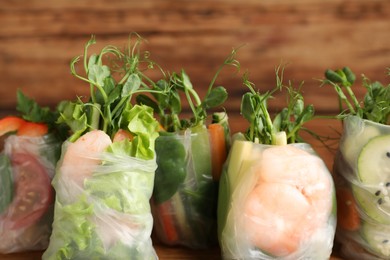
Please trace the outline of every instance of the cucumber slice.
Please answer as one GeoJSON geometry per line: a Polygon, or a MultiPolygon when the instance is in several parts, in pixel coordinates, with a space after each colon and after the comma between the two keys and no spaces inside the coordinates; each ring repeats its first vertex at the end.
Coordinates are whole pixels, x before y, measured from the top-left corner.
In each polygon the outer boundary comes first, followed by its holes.
{"type": "Polygon", "coordinates": [[[358,161],[357,173],[359,181],[362,183],[361,187],[356,186],[353,190],[357,201],[363,212],[368,216],[382,223],[390,223],[390,199],[389,195],[390,183],[390,135],[383,135],[371,139],[363,148],[359,156],[358,161]]]}
{"type": "Polygon", "coordinates": [[[379,195],[375,195],[375,189],[367,189],[367,188],[355,185],[352,185],[352,189],[357,205],[359,205],[360,214],[363,219],[371,218],[373,220],[378,222],[382,224],[390,224],[390,212],[385,208],[379,206],[378,201],[385,199],[379,195]]]}
{"type": "Polygon", "coordinates": [[[368,142],[363,148],[359,156],[358,161],[358,176],[361,182],[365,184],[372,184],[377,185],[390,183],[390,135],[383,135],[381,136],[375,137],[368,142]]]}
{"type": "Polygon", "coordinates": [[[368,243],[364,246],[366,250],[382,258],[389,259],[390,255],[390,227],[383,225],[377,225],[366,222],[364,222],[361,231],[361,237],[368,243]]]}
{"type": "Polygon", "coordinates": [[[367,124],[363,124],[363,122],[359,122],[361,123],[356,126],[352,123],[346,129],[346,133],[343,137],[340,144],[340,149],[345,159],[350,165],[355,166],[357,162],[359,154],[367,143],[369,143],[371,139],[377,137],[381,135],[380,129],[378,127],[367,124]],[[351,130],[352,126],[356,127],[359,131],[355,129],[351,130]]]}

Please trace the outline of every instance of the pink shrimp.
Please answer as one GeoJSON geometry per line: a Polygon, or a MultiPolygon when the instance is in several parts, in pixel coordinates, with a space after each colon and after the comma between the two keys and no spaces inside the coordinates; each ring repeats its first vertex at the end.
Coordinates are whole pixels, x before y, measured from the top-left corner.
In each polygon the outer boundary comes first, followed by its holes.
{"type": "Polygon", "coordinates": [[[245,228],[253,243],[262,250],[276,256],[284,256],[296,251],[305,239],[309,238],[321,225],[325,225],[332,207],[332,200],[330,195],[332,191],[332,183],[326,167],[321,159],[291,145],[272,147],[264,150],[261,160],[255,170],[259,176],[256,186],[249,194],[244,206],[245,222],[245,228]]]}
{"type": "Polygon", "coordinates": [[[70,143],[67,147],[61,166],[60,170],[62,175],[66,176],[71,181],[75,184],[82,188],[84,184],[84,179],[91,177],[94,167],[102,162],[98,158],[100,153],[106,150],[106,149],[112,142],[109,136],[104,132],[100,130],[93,130],[85,134],[73,143],[70,143]]]}

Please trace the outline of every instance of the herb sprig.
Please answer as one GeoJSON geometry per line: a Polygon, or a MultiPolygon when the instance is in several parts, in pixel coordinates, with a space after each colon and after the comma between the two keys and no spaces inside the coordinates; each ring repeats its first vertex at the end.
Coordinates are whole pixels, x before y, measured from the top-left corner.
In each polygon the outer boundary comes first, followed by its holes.
{"type": "Polygon", "coordinates": [[[17,103],[16,110],[22,114],[22,118],[28,121],[38,123],[45,123],[49,125],[49,127],[55,127],[55,122],[58,116],[58,110],[53,110],[48,107],[43,107],[38,104],[35,100],[30,98],[24,94],[21,90],[17,90],[17,103]]]}
{"type": "Polygon", "coordinates": [[[297,89],[293,86],[290,80],[287,86],[283,84],[284,67],[279,66],[275,69],[276,77],[276,84],[275,88],[262,94],[254,89],[254,84],[248,80],[248,74],[245,74],[243,80],[244,85],[248,87],[250,91],[246,93],[242,96],[241,109],[242,116],[251,124],[245,134],[246,139],[253,142],[259,142],[265,144],[282,144],[299,142],[303,141],[299,134],[300,131],[305,129],[303,125],[314,117],[314,105],[309,105],[305,106],[303,96],[301,93],[302,82],[297,89]],[[272,98],[274,93],[286,89],[288,93],[287,102],[287,107],[283,108],[280,112],[275,115],[273,121],[268,110],[268,100],[272,98]]]}
{"type": "Polygon", "coordinates": [[[111,136],[116,133],[121,126],[123,117],[132,107],[130,101],[133,95],[144,92],[165,92],[153,86],[156,84],[145,74],[145,70],[156,67],[156,63],[149,59],[149,52],[141,52],[140,45],[143,40],[138,34],[131,34],[129,38],[129,43],[128,47],[124,52],[115,46],[110,45],[106,46],[97,54],[88,55],[88,48],[97,42],[94,35],[85,45],[83,58],[80,56],[73,58],[70,64],[71,74],[78,78],[90,84],[90,99],[84,103],[80,97],[77,101],[65,102],[61,107],[61,113],[57,122],[67,124],[72,132],[70,141],[74,141],[82,134],[87,131],[94,129],[101,129],[111,136]],[[80,75],[76,69],[76,65],[82,58],[85,75],[80,75]],[[115,78],[119,75],[119,79],[115,78]]]}
{"type": "Polygon", "coordinates": [[[160,122],[164,129],[170,132],[174,132],[199,125],[203,124],[207,117],[207,112],[208,110],[222,105],[228,97],[228,94],[224,86],[215,86],[216,81],[223,68],[226,66],[232,66],[239,70],[240,66],[239,62],[235,59],[237,53],[237,49],[233,49],[233,50],[216,72],[209,85],[205,97],[201,99],[191,82],[190,78],[184,70],[184,69],[179,73],[166,73],[165,77],[152,86],[156,91],[151,93],[152,97],[142,94],[136,96],[137,103],[147,105],[153,108],[160,118],[160,122]],[[192,112],[192,116],[188,119],[181,117],[182,109],[182,102],[181,97],[183,94],[192,112]]]}
{"type": "Polygon", "coordinates": [[[383,124],[390,124],[390,83],[387,86],[377,81],[373,82],[362,74],[362,86],[366,89],[366,93],[362,101],[359,101],[355,95],[352,87],[355,83],[356,77],[350,68],[344,67],[344,68],[335,70],[327,69],[325,72],[325,79],[321,81],[323,85],[327,84],[332,85],[338,95],[340,113],[337,118],[343,118],[349,115],[354,115],[364,119],[383,124]]]}
{"type": "Polygon", "coordinates": [[[57,124],[56,122],[59,115],[59,110],[63,103],[62,101],[53,109],[47,106],[41,106],[33,99],[27,96],[19,89],[17,92],[17,101],[16,110],[20,113],[22,118],[27,121],[37,123],[45,123],[48,127],[48,131],[55,134],[59,139],[64,140],[68,137],[67,128],[62,125],[57,124]]]}

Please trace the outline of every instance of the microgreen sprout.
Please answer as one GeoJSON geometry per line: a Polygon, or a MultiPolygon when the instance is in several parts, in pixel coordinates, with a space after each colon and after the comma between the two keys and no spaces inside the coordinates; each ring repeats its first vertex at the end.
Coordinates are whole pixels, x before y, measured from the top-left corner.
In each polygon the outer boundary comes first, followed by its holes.
{"type": "Polygon", "coordinates": [[[157,90],[164,90],[164,93],[155,92],[151,93],[152,97],[147,95],[141,94],[136,97],[138,103],[145,104],[154,108],[160,118],[160,122],[164,129],[170,132],[173,132],[203,124],[207,117],[207,112],[208,110],[222,105],[226,100],[228,96],[226,89],[222,86],[215,86],[216,81],[223,68],[226,66],[232,66],[239,70],[241,65],[239,63],[235,58],[238,49],[234,49],[224,61],[215,74],[208,87],[205,97],[201,99],[191,82],[190,78],[184,70],[179,73],[166,73],[165,78],[161,79],[153,87],[157,90]],[[184,95],[192,112],[192,116],[188,119],[180,117],[182,110],[182,104],[181,95],[184,95]]]}
{"type": "Polygon", "coordinates": [[[149,58],[149,52],[141,52],[140,45],[143,40],[138,34],[130,34],[129,43],[127,50],[123,51],[116,47],[111,45],[106,46],[97,54],[88,55],[89,48],[97,42],[94,35],[85,45],[83,57],[79,56],[73,58],[70,64],[71,73],[77,78],[89,83],[90,89],[90,98],[87,102],[83,102],[80,98],[74,102],[67,102],[61,106],[62,111],[57,123],[66,123],[70,128],[73,133],[70,139],[71,141],[77,139],[84,131],[95,129],[100,129],[111,135],[115,133],[121,127],[122,115],[131,108],[130,101],[133,95],[145,92],[157,92],[164,96],[164,90],[153,87],[154,83],[145,73],[144,69],[140,66],[145,63],[147,69],[153,68],[156,64],[149,58]],[[76,69],[76,65],[82,58],[83,60],[85,75],[80,75],[76,69]],[[119,79],[114,78],[119,74],[119,79]]]}
{"type": "Polygon", "coordinates": [[[254,84],[248,80],[248,74],[244,74],[243,84],[249,88],[249,92],[245,93],[242,98],[241,107],[241,115],[248,121],[250,125],[245,135],[246,139],[253,142],[259,142],[265,144],[280,144],[300,142],[302,139],[299,135],[300,130],[305,129],[303,125],[314,117],[314,109],[313,105],[305,106],[303,96],[301,93],[302,82],[298,88],[294,88],[291,82],[287,85],[283,84],[284,67],[279,66],[275,69],[276,75],[276,85],[273,89],[262,94],[254,89],[254,84]],[[268,100],[272,98],[274,93],[286,89],[288,93],[287,103],[287,107],[283,108],[280,112],[275,115],[273,121],[268,110],[268,100]]]}
{"type": "Polygon", "coordinates": [[[359,101],[355,95],[352,88],[355,82],[356,77],[349,67],[343,67],[345,68],[335,70],[327,69],[325,72],[325,79],[321,81],[323,86],[327,84],[332,85],[338,95],[340,113],[337,117],[341,119],[349,115],[354,115],[367,120],[384,124],[390,124],[390,83],[386,86],[377,81],[372,83],[366,76],[362,75],[362,85],[367,90],[363,100],[359,101]]]}

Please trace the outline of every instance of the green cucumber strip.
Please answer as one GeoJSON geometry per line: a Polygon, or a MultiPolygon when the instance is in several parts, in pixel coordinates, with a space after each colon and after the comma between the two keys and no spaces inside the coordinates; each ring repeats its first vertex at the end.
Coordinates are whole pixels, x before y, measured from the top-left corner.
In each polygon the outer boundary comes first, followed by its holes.
{"type": "Polygon", "coordinates": [[[13,182],[12,169],[9,157],[3,154],[1,155],[0,156],[0,187],[1,185],[0,194],[0,214],[4,212],[4,211],[12,201],[13,197],[13,182]]]}
{"type": "Polygon", "coordinates": [[[227,221],[228,215],[231,209],[230,205],[231,201],[231,197],[233,193],[240,178],[240,173],[242,169],[243,164],[246,159],[251,158],[253,147],[253,143],[249,141],[239,140],[238,139],[233,142],[232,148],[230,150],[226,165],[225,166],[222,173],[219,186],[217,215],[218,221],[218,234],[221,240],[222,232],[225,227],[227,221]]]}
{"type": "Polygon", "coordinates": [[[233,185],[237,183],[237,179],[239,176],[240,168],[242,164],[242,161],[246,159],[251,157],[253,145],[253,143],[249,141],[240,141],[236,140],[238,141],[234,141],[232,148],[229,155],[228,162],[228,167],[227,171],[229,182],[232,186],[233,185]]]}
{"type": "Polygon", "coordinates": [[[191,129],[191,149],[196,181],[199,183],[205,178],[212,178],[211,154],[209,136],[207,128],[203,125],[199,125],[191,129]]]}
{"type": "Polygon", "coordinates": [[[192,241],[193,237],[191,229],[190,224],[188,221],[185,207],[190,205],[184,205],[181,197],[179,193],[177,191],[171,198],[171,203],[173,210],[173,214],[180,236],[180,238],[188,241],[192,241]]]}

